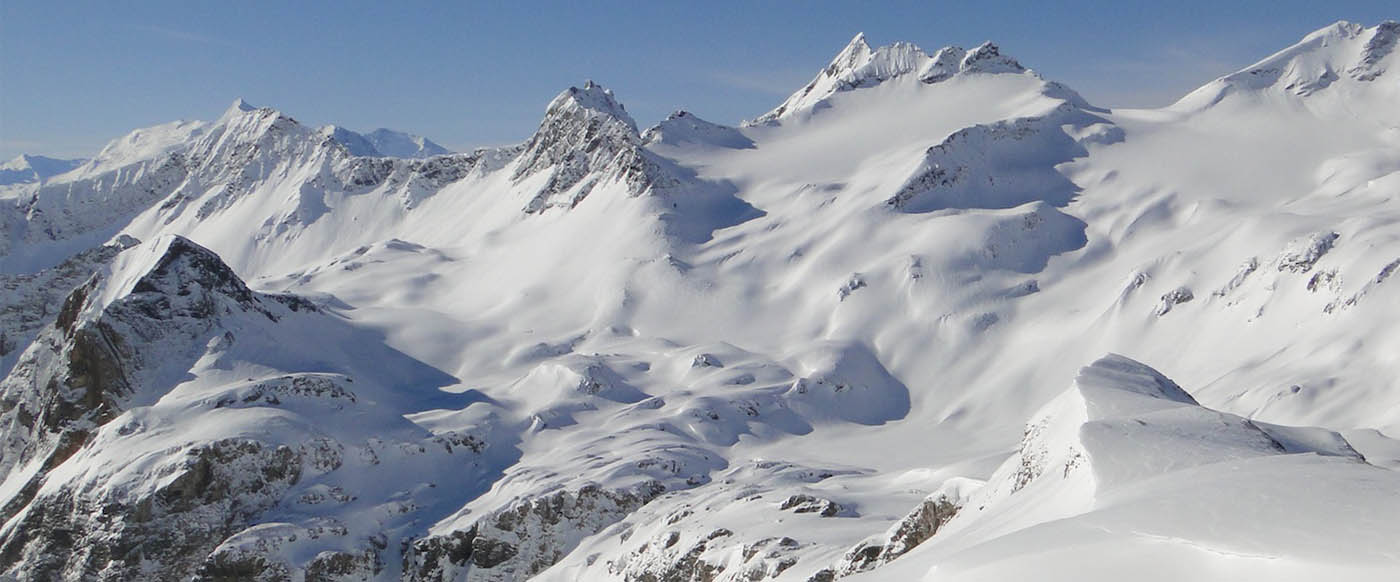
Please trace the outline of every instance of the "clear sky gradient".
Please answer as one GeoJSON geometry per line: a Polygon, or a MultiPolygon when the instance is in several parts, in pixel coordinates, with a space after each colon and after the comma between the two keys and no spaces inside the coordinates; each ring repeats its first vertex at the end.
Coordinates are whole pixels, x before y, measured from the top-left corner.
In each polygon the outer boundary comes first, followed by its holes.
{"type": "Polygon", "coordinates": [[[938,2],[569,2],[106,2],[0,0],[0,161],[24,152],[68,157],[91,156],[107,141],[133,129],[179,119],[214,119],[235,97],[279,109],[310,124],[336,123],[362,132],[384,126],[424,135],[452,149],[518,142],[533,132],[549,100],[561,90],[590,78],[612,89],[642,127],[681,107],[715,122],[731,124],[763,113],[806,82],[859,31],[875,46],[905,39],[930,51],[951,44],[969,47],[990,39],[1027,66],[1076,89],[1093,103],[1110,107],[1160,106],[1216,77],[1245,66],[1336,20],[1351,20],[1369,25],[1400,16],[1400,2],[1319,0],[1131,2],[938,2]]]}

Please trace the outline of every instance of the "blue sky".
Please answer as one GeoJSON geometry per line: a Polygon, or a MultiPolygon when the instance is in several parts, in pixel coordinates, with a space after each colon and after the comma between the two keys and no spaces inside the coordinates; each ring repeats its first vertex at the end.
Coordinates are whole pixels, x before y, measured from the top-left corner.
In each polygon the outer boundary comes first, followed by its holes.
{"type": "Polygon", "coordinates": [[[1400,18],[1400,6],[1392,1],[1124,2],[749,2],[400,2],[54,2],[46,0],[0,0],[0,160],[25,152],[63,156],[92,155],[108,140],[136,128],[178,119],[215,119],[235,97],[279,109],[309,124],[336,123],[359,131],[387,127],[419,133],[454,149],[521,141],[533,131],[548,101],[561,90],[590,78],[611,88],[643,127],[682,107],[715,122],[731,123],[763,113],[807,81],[858,31],[876,45],[907,39],[930,51],[950,43],[969,47],[988,39],[1048,78],[1065,82],[1096,104],[1113,107],[1163,105],[1206,81],[1244,66],[1290,44],[1308,32],[1343,18],[1372,25],[1386,18],[1400,18]]]}

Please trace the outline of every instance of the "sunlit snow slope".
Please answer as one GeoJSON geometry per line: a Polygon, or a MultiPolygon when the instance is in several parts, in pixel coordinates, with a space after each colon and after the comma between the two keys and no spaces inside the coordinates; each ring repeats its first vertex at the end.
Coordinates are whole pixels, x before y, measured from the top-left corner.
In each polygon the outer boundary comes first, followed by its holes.
{"type": "Polygon", "coordinates": [[[611,91],[591,82],[558,94],[525,144],[453,154],[416,135],[307,127],[284,113],[236,101],[217,122],[178,122],[132,132],[71,171],[35,180],[0,206],[0,569],[12,580],[706,580],[1379,580],[1400,577],[1400,368],[1394,272],[1400,264],[1400,23],[1369,27],[1341,22],[1159,110],[1104,110],[987,45],[927,52],[905,43],[872,49],[859,35],[804,88],[743,127],[720,126],[683,111],[642,130],[611,91]]]}

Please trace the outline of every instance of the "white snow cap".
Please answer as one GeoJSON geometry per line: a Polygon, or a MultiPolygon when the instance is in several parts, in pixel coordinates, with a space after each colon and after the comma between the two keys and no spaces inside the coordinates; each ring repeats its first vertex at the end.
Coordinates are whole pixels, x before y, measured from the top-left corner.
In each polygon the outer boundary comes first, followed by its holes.
{"type": "Polygon", "coordinates": [[[240,116],[244,114],[262,109],[249,103],[241,98],[236,98],[220,117],[216,123],[222,123],[240,116]]]}
{"type": "Polygon", "coordinates": [[[1014,59],[1001,55],[997,46],[987,42],[970,51],[954,46],[945,47],[931,56],[913,43],[898,42],[875,49],[870,48],[864,33],[856,35],[814,79],[776,108],[754,120],[751,124],[769,123],[791,115],[795,112],[813,109],[816,105],[838,92],[877,85],[885,81],[913,73],[923,83],[938,83],[960,73],[1011,73],[1018,74],[1028,72],[1014,59]]]}
{"type": "Polygon", "coordinates": [[[1386,21],[1369,28],[1357,23],[1340,21],[1310,33],[1297,43],[1237,72],[1224,76],[1192,92],[1172,106],[1176,109],[1200,109],[1214,105],[1232,94],[1277,91],[1296,97],[1307,97],[1324,92],[1335,84],[1346,85],[1372,84],[1395,66],[1394,50],[1400,35],[1400,22],[1386,21]]]}
{"type": "Polygon", "coordinates": [[[235,110],[247,112],[257,109],[257,107],[252,105],[240,97],[235,99],[235,100],[230,107],[230,111],[235,110]]]}

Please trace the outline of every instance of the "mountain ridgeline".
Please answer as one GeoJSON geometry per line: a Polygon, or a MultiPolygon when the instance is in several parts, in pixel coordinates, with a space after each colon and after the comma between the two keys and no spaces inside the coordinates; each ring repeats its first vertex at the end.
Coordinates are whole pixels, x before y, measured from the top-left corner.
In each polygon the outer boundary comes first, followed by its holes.
{"type": "Polygon", "coordinates": [[[642,129],[612,91],[590,81],[551,99],[534,134],[518,145],[454,152],[409,133],[308,126],[278,110],[237,101],[218,119],[139,128],[85,161],[23,156],[0,170],[0,580],[405,581],[611,580],[637,582],[1086,579],[1394,580],[1400,507],[1400,367],[1393,355],[1400,258],[1400,23],[1338,23],[1156,110],[1108,110],[988,44],[928,52],[907,42],[872,48],[861,34],[777,108],[733,127],[682,110],[642,129]]]}

